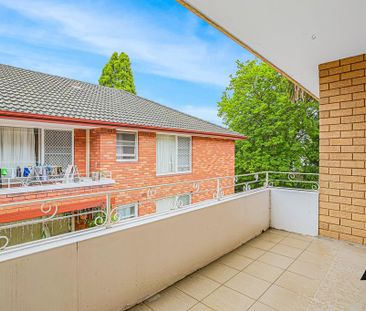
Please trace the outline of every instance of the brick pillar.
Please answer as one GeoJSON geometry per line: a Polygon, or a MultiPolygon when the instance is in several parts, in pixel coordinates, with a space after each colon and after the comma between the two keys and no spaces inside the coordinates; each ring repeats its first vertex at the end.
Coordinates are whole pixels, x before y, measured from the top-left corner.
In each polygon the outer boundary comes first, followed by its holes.
{"type": "Polygon", "coordinates": [[[116,162],[116,130],[112,129],[99,128],[91,130],[90,135],[90,172],[96,172],[102,170],[112,171],[114,166],[116,162]]]}
{"type": "Polygon", "coordinates": [[[366,127],[366,121],[365,117],[366,111],[365,101],[366,97],[366,54],[334,61],[319,65],[320,87],[320,188],[319,231],[320,235],[362,244],[366,244],[366,186],[365,182],[366,172],[366,137],[365,133],[366,127]]]}
{"type": "Polygon", "coordinates": [[[86,131],[83,129],[75,129],[74,132],[74,163],[78,168],[79,172],[82,176],[86,174],[86,131]]]}

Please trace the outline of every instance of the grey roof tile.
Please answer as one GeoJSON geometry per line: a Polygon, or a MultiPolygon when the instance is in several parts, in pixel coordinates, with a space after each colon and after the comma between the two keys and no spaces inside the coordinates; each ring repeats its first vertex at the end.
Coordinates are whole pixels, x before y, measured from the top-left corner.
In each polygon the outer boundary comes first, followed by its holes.
{"type": "Polygon", "coordinates": [[[185,130],[206,133],[214,133],[231,136],[240,134],[229,130],[225,128],[175,110],[152,101],[129,93],[124,91],[66,78],[46,74],[0,64],[0,110],[14,112],[31,113],[56,117],[68,117],[93,121],[103,121],[124,124],[185,130]]]}

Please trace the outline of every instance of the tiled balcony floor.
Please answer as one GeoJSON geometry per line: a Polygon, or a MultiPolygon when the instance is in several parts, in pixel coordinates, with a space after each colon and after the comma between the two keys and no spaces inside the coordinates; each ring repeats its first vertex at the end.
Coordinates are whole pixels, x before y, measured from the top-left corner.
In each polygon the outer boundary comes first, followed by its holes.
{"type": "Polygon", "coordinates": [[[130,310],[137,311],[181,311],[190,310],[195,311],[278,310],[282,311],[309,310],[366,310],[366,281],[359,281],[366,268],[366,247],[322,238],[314,238],[271,229],[216,261],[189,276],[130,310]]]}

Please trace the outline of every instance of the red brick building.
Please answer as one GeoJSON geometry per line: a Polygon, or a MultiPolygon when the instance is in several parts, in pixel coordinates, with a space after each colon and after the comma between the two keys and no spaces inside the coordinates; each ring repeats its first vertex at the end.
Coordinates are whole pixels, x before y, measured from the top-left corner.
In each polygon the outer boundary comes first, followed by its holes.
{"type": "MultiPolygon", "coordinates": [[[[71,196],[87,193],[102,193],[106,191],[199,180],[234,175],[234,141],[245,138],[240,134],[123,91],[12,67],[0,64],[0,161],[1,177],[0,204],[61,196],[71,196]]],[[[112,196],[111,205],[118,208],[119,215],[124,218],[168,210],[176,205],[184,205],[212,197],[212,191],[193,192],[191,183],[154,191],[154,199],[150,199],[146,191],[117,192],[112,196]]],[[[18,221],[41,216],[41,212],[38,206],[15,206],[0,210],[0,222],[18,221]]],[[[68,200],[58,203],[58,213],[67,213],[99,207],[105,203],[104,194],[81,200],[68,200]]],[[[201,187],[214,188],[216,181],[209,181],[201,187]]],[[[233,191],[228,186],[225,191],[233,191]]]]}

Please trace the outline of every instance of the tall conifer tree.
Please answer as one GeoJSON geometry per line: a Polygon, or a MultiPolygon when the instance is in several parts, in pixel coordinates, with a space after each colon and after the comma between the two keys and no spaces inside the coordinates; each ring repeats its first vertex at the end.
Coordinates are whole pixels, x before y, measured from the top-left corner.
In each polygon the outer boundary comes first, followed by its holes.
{"type": "Polygon", "coordinates": [[[99,79],[99,84],[105,86],[124,90],[134,94],[136,94],[134,79],[131,67],[129,56],[125,53],[121,52],[118,56],[118,52],[114,52],[110,59],[104,67],[101,75],[99,79]]]}

